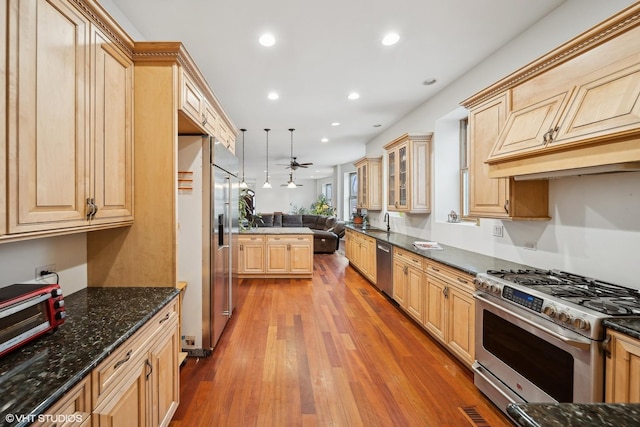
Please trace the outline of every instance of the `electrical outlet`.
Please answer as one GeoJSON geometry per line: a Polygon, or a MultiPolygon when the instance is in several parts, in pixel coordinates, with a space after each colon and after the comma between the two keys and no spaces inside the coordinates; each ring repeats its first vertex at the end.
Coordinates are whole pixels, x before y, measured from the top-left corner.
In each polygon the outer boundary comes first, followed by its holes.
{"type": "Polygon", "coordinates": [[[46,266],[37,267],[35,270],[35,277],[36,279],[40,279],[44,277],[42,274],[43,271],[56,272],[56,265],[54,264],[44,265],[46,266]]]}
{"type": "Polygon", "coordinates": [[[501,225],[494,225],[493,228],[493,236],[499,237],[503,237],[503,226],[501,225]]]}
{"type": "Polygon", "coordinates": [[[525,242],[523,246],[524,249],[530,250],[534,251],[537,250],[537,244],[534,242],[525,242]]]}

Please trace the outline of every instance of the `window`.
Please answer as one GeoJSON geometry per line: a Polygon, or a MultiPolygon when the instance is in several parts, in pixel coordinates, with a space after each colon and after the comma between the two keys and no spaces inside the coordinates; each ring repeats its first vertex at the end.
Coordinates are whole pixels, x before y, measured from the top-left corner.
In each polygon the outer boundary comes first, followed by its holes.
{"type": "Polygon", "coordinates": [[[469,214],[470,199],[469,198],[469,155],[468,132],[468,118],[460,119],[459,132],[460,156],[460,174],[461,204],[460,202],[462,218],[467,218],[469,214]]]}
{"type": "Polygon", "coordinates": [[[328,184],[324,184],[323,193],[330,206],[332,206],[333,199],[332,192],[332,184],[330,183],[326,183],[328,184]]]}
{"type": "Polygon", "coordinates": [[[349,175],[349,215],[353,214],[356,210],[357,206],[358,186],[357,172],[350,172],[349,175]]]}

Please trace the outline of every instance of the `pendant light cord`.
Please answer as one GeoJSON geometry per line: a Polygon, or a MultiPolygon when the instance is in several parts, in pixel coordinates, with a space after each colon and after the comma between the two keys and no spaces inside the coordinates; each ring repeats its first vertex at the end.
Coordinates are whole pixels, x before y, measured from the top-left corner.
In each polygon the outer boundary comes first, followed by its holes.
{"type": "Polygon", "coordinates": [[[242,181],[244,184],[245,180],[245,133],[247,129],[243,129],[245,128],[239,130],[241,130],[243,137],[242,145],[243,143],[242,152],[242,181]]]}

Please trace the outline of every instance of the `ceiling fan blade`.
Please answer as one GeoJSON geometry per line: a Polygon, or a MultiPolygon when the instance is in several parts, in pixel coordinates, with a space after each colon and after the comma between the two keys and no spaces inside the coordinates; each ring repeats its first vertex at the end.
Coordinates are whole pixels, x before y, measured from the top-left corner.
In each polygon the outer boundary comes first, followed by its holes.
{"type": "Polygon", "coordinates": [[[312,162],[308,162],[306,163],[302,163],[299,165],[306,166],[310,166],[314,164],[312,162]]]}

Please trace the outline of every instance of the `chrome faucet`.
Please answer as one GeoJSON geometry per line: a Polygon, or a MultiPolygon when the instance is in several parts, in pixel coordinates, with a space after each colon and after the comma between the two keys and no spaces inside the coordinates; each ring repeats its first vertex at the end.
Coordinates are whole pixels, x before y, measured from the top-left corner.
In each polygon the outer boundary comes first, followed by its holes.
{"type": "Polygon", "coordinates": [[[390,232],[390,225],[389,220],[390,222],[389,213],[387,212],[386,211],[384,217],[383,221],[385,221],[387,225],[387,232],[390,232]]]}

